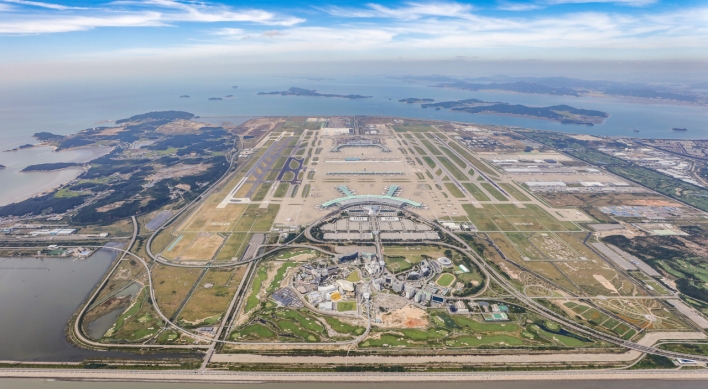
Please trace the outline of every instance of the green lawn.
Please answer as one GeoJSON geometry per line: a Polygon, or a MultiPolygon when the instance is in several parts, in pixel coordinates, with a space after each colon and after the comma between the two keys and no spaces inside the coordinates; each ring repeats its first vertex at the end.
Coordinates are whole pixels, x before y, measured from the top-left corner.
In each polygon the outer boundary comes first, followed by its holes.
{"type": "Polygon", "coordinates": [[[445,187],[446,187],[453,197],[459,198],[463,198],[465,197],[461,190],[453,183],[444,183],[445,187]]]}
{"type": "Polygon", "coordinates": [[[284,262],[278,270],[271,283],[267,289],[267,293],[272,293],[277,288],[278,288],[287,270],[288,269],[296,266],[296,263],[292,262],[284,262]]]}
{"type": "Polygon", "coordinates": [[[450,150],[444,147],[440,147],[441,150],[451,159],[458,165],[462,168],[464,168],[468,165],[450,150]]]}
{"type": "Polygon", "coordinates": [[[442,155],[442,153],[429,141],[424,139],[419,141],[434,155],[442,155]]]}
{"type": "Polygon", "coordinates": [[[440,275],[441,276],[437,279],[436,283],[441,286],[446,287],[450,286],[453,282],[454,282],[455,278],[452,274],[446,273],[444,273],[440,275]]]}
{"type": "Polygon", "coordinates": [[[352,311],[356,310],[356,302],[354,301],[343,301],[337,303],[337,311],[341,312],[352,311]]]}
{"type": "Polygon", "coordinates": [[[261,201],[263,200],[273,184],[270,182],[265,182],[267,183],[263,183],[252,199],[254,201],[261,201]]]}
{"type": "Polygon", "coordinates": [[[496,199],[500,201],[508,201],[507,197],[505,196],[499,191],[491,184],[487,182],[484,182],[480,184],[484,189],[496,199]]]}
{"type": "Polygon", "coordinates": [[[496,343],[502,343],[513,346],[523,345],[523,341],[521,339],[507,335],[489,335],[487,336],[481,336],[481,340],[476,337],[478,336],[463,336],[447,341],[446,344],[451,347],[477,346],[496,343]]]}
{"type": "Polygon", "coordinates": [[[287,192],[288,188],[289,190],[290,183],[286,182],[284,182],[279,184],[273,196],[273,197],[278,198],[283,198],[287,192]]]}
{"type": "Polygon", "coordinates": [[[467,180],[467,176],[462,172],[445,157],[438,157],[438,159],[443,165],[456,179],[465,181],[467,180]]]}
{"type": "Polygon", "coordinates": [[[408,261],[406,257],[400,256],[390,256],[384,255],[384,260],[388,269],[392,272],[395,273],[403,271],[410,269],[414,265],[409,261],[408,261]]]}
{"type": "Polygon", "coordinates": [[[479,170],[488,175],[493,177],[497,177],[497,174],[483,163],[482,161],[474,157],[462,147],[457,144],[453,142],[449,145],[469,162],[473,165],[479,170]]]}
{"type": "Polygon", "coordinates": [[[480,190],[478,186],[472,183],[462,183],[462,184],[471,194],[477,201],[490,201],[490,198],[481,190],[480,190]]]}
{"type": "Polygon", "coordinates": [[[461,316],[462,315],[456,315],[451,318],[461,327],[467,328],[476,332],[516,332],[520,330],[520,326],[515,323],[505,322],[507,323],[489,322],[479,322],[473,319],[461,316]]]}
{"type": "Polygon", "coordinates": [[[517,200],[520,201],[529,201],[529,198],[523,193],[513,185],[508,183],[500,183],[499,185],[508,193],[517,200]]]}
{"type": "Polygon", "coordinates": [[[310,184],[305,184],[303,187],[302,194],[301,192],[301,197],[305,198],[309,196],[309,194],[311,186],[310,184]]]}
{"type": "Polygon", "coordinates": [[[281,181],[286,182],[286,181],[288,182],[292,181],[295,177],[295,176],[294,172],[290,171],[284,173],[281,179],[281,181]]]}
{"type": "Polygon", "coordinates": [[[325,321],[336,331],[343,334],[360,335],[364,333],[365,329],[364,327],[351,325],[343,322],[331,316],[324,316],[325,321]]]}

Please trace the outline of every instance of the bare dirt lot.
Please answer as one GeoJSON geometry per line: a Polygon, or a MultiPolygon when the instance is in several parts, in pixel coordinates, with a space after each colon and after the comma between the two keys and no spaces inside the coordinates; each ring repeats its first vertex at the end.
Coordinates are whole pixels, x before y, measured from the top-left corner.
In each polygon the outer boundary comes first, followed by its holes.
{"type": "Polygon", "coordinates": [[[382,316],[381,318],[382,322],[377,325],[384,328],[423,328],[428,326],[428,315],[424,310],[410,305],[405,306],[382,316]]]}
{"type": "Polygon", "coordinates": [[[158,181],[166,179],[186,176],[195,175],[204,172],[208,169],[210,165],[206,164],[198,164],[192,165],[180,164],[179,164],[165,168],[156,169],[157,173],[156,173],[146,178],[151,181],[158,181]]]}
{"type": "Polygon", "coordinates": [[[183,120],[179,119],[166,124],[159,127],[156,131],[157,132],[165,134],[191,134],[198,133],[201,128],[206,126],[206,124],[192,121],[188,120],[183,120]]]}
{"type": "Polygon", "coordinates": [[[223,242],[223,238],[215,233],[201,233],[194,241],[190,247],[185,250],[181,257],[182,260],[205,260],[203,261],[211,260],[223,242]]]}

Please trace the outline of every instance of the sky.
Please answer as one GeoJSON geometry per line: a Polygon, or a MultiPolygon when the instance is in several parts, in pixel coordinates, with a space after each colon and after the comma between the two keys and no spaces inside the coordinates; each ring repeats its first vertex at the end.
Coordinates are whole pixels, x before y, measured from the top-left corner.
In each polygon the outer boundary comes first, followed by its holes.
{"type": "Polygon", "coordinates": [[[161,0],[69,1],[0,0],[0,80],[66,76],[74,73],[123,74],[185,72],[208,68],[219,72],[232,65],[253,70],[317,63],[340,64],[343,69],[356,69],[346,64],[365,62],[370,69],[377,63],[386,63],[389,68],[400,62],[450,63],[454,62],[489,63],[540,61],[546,63],[646,64],[650,67],[660,62],[663,70],[675,63],[677,71],[687,67],[695,73],[708,63],[708,1],[630,0],[594,0],[356,1],[329,0],[191,1],[161,0]]]}

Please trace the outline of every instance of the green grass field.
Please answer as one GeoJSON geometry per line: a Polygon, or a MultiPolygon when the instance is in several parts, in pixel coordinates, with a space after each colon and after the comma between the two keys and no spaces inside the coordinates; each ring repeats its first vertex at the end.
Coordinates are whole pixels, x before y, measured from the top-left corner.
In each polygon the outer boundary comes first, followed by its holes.
{"type": "Polygon", "coordinates": [[[487,182],[484,182],[480,184],[486,191],[496,199],[500,201],[508,201],[507,197],[505,196],[499,191],[491,184],[487,182]]]}
{"type": "Polygon", "coordinates": [[[448,273],[444,273],[440,275],[441,276],[437,279],[436,283],[441,286],[446,287],[450,286],[454,281],[455,279],[454,275],[448,273]]]}
{"type": "Polygon", "coordinates": [[[363,334],[366,328],[360,326],[356,326],[345,323],[331,316],[324,316],[325,321],[336,331],[340,333],[353,335],[357,336],[363,334]]]}
{"type": "Polygon", "coordinates": [[[263,183],[251,200],[254,201],[261,201],[263,200],[273,184],[270,182],[265,182],[267,183],[263,183]]]}
{"type": "Polygon", "coordinates": [[[462,184],[472,195],[477,201],[490,201],[490,198],[481,190],[479,188],[476,184],[470,183],[462,183],[462,184]]]}
{"type": "Polygon", "coordinates": [[[441,156],[442,154],[430,141],[423,139],[419,141],[429,150],[431,154],[438,156],[441,156]]]}
{"type": "Polygon", "coordinates": [[[356,302],[354,301],[342,301],[337,303],[337,311],[341,312],[352,311],[356,310],[356,302]]]}
{"type": "Polygon", "coordinates": [[[523,193],[513,185],[508,183],[500,183],[499,185],[508,193],[515,199],[519,201],[529,201],[530,199],[523,193]]]}
{"type": "Polygon", "coordinates": [[[440,147],[441,150],[452,160],[459,166],[463,168],[467,167],[467,164],[454,153],[450,150],[449,149],[444,147],[440,147]]]}
{"type": "Polygon", "coordinates": [[[464,194],[460,190],[454,183],[444,183],[445,187],[446,187],[453,197],[460,198],[465,198],[464,194]]]}
{"type": "Polygon", "coordinates": [[[497,173],[492,170],[488,167],[481,161],[474,157],[467,151],[464,148],[453,142],[449,145],[469,162],[479,170],[488,175],[494,177],[498,177],[497,173]]]}
{"type": "Polygon", "coordinates": [[[260,300],[257,296],[258,292],[261,290],[262,284],[267,278],[267,270],[265,266],[261,265],[254,276],[249,293],[246,299],[246,304],[244,308],[244,312],[247,313],[254,309],[260,302],[260,300]]]}
{"type": "Polygon", "coordinates": [[[273,197],[278,198],[283,198],[287,192],[290,186],[290,183],[286,182],[284,182],[279,184],[273,196],[273,197]]]}
{"type": "Polygon", "coordinates": [[[253,324],[248,326],[247,326],[240,330],[232,332],[231,339],[236,340],[240,340],[244,338],[269,339],[274,339],[278,336],[269,328],[261,324],[253,324]]]}
{"type": "Polygon", "coordinates": [[[455,178],[459,180],[465,181],[467,180],[467,176],[454,165],[445,157],[438,157],[438,159],[442,164],[455,178]]]}

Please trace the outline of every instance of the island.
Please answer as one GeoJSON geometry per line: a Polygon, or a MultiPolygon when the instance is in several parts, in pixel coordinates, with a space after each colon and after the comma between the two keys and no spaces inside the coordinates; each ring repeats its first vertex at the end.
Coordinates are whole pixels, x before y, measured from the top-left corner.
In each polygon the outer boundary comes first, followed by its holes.
{"type": "Polygon", "coordinates": [[[209,98],[208,99],[208,100],[213,101],[220,101],[224,99],[220,97],[211,97],[209,98]]]}
{"type": "Polygon", "coordinates": [[[0,164],[0,169],[4,169],[7,167],[5,166],[0,164]]]}
{"type": "Polygon", "coordinates": [[[486,84],[480,83],[470,83],[462,81],[447,83],[440,83],[432,86],[443,88],[449,88],[473,91],[495,91],[493,90],[533,94],[557,95],[562,96],[572,96],[576,97],[580,96],[579,92],[566,87],[552,87],[532,82],[519,81],[512,83],[490,83],[486,84]]]}
{"type": "Polygon", "coordinates": [[[46,171],[52,171],[59,170],[72,167],[80,166],[82,165],[78,163],[64,162],[60,162],[56,163],[46,163],[40,164],[30,165],[21,170],[21,172],[46,171]]]}
{"type": "Polygon", "coordinates": [[[435,75],[429,76],[412,76],[390,77],[408,83],[431,83],[430,87],[445,88],[474,91],[499,91],[517,93],[575,97],[584,96],[607,97],[617,97],[655,101],[696,104],[701,105],[708,105],[708,94],[699,90],[704,88],[701,83],[694,84],[687,90],[685,85],[679,84],[660,85],[640,82],[620,82],[604,80],[589,80],[561,77],[512,77],[501,75],[487,77],[465,78],[458,78],[435,75]]]}
{"type": "Polygon", "coordinates": [[[407,98],[398,100],[400,102],[409,104],[422,103],[426,103],[433,102],[436,100],[429,98],[407,98]]]}
{"type": "Polygon", "coordinates": [[[520,116],[534,118],[552,120],[560,122],[564,124],[578,124],[592,126],[595,124],[600,124],[610,115],[601,111],[581,109],[566,105],[559,105],[544,107],[533,107],[516,104],[515,105],[497,102],[487,102],[477,99],[466,99],[457,101],[443,102],[431,104],[422,104],[421,108],[428,108],[433,107],[437,110],[444,107],[453,111],[465,112],[475,114],[494,114],[520,116]]]}
{"type": "Polygon", "coordinates": [[[238,87],[239,86],[236,85],[232,86],[232,89],[237,89],[238,87]]]}
{"type": "Polygon", "coordinates": [[[684,132],[689,131],[685,128],[672,128],[672,131],[679,132],[684,132]]]}
{"type": "Polygon", "coordinates": [[[6,152],[19,151],[19,150],[31,148],[35,146],[36,145],[30,144],[25,144],[15,148],[7,150],[4,151],[6,152]]]}
{"type": "Polygon", "coordinates": [[[179,96],[179,98],[189,98],[192,96],[188,95],[183,95],[179,96]]]}
{"type": "Polygon", "coordinates": [[[319,93],[315,90],[313,90],[295,87],[291,87],[286,91],[264,92],[259,92],[258,95],[270,95],[293,96],[323,97],[333,98],[356,99],[361,99],[370,98],[373,96],[366,96],[355,94],[346,95],[332,94],[323,94],[319,93]]]}

